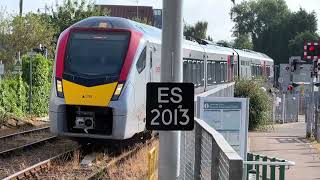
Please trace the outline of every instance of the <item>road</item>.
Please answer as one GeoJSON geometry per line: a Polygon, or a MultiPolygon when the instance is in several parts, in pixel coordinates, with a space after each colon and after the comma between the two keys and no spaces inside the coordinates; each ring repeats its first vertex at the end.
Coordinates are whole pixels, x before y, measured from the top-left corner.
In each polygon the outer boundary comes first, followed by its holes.
{"type": "Polygon", "coordinates": [[[295,162],[297,164],[286,171],[286,180],[313,180],[320,179],[320,151],[313,146],[305,137],[305,124],[301,118],[300,122],[280,125],[276,125],[274,130],[266,133],[257,132],[253,132],[249,133],[249,143],[250,151],[254,153],[259,154],[266,155],[295,162]]]}

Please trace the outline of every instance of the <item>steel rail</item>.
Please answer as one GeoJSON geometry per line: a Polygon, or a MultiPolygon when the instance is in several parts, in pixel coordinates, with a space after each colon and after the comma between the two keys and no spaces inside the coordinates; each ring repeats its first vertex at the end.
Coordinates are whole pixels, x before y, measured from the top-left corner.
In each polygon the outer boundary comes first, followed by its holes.
{"type": "Polygon", "coordinates": [[[47,127],[38,128],[24,131],[20,132],[15,132],[17,133],[10,134],[3,136],[0,137],[0,140],[8,139],[10,138],[14,138],[16,136],[23,135],[36,132],[41,131],[49,130],[49,126],[45,126],[47,127]]]}
{"type": "Polygon", "coordinates": [[[9,176],[4,178],[3,180],[22,180],[20,179],[35,177],[37,173],[37,172],[46,170],[47,169],[50,167],[52,162],[57,160],[80,149],[83,146],[77,146],[77,147],[73,149],[60,154],[46,160],[38,163],[32,166],[18,172],[9,176]]]}
{"type": "Polygon", "coordinates": [[[6,155],[6,154],[15,152],[19,150],[20,150],[33,146],[43,143],[53,140],[57,139],[57,136],[51,136],[51,137],[40,139],[40,140],[25,144],[12,148],[6,150],[0,151],[0,156],[6,155]]]}

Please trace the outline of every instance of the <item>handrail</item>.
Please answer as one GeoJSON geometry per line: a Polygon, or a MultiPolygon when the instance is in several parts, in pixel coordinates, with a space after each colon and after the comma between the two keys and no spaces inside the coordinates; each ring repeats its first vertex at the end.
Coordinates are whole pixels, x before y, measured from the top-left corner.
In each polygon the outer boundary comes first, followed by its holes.
{"type": "Polygon", "coordinates": [[[281,166],[285,165],[283,166],[295,166],[295,162],[290,161],[280,162],[276,162],[260,161],[243,161],[243,164],[248,165],[268,165],[281,166]]]}

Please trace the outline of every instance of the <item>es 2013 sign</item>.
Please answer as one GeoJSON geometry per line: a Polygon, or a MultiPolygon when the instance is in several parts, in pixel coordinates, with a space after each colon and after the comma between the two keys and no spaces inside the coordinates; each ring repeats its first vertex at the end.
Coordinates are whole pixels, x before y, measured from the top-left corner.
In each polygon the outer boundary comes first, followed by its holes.
{"type": "Polygon", "coordinates": [[[149,130],[193,130],[194,126],[194,87],[193,83],[149,83],[147,84],[146,121],[146,128],[149,130]]]}

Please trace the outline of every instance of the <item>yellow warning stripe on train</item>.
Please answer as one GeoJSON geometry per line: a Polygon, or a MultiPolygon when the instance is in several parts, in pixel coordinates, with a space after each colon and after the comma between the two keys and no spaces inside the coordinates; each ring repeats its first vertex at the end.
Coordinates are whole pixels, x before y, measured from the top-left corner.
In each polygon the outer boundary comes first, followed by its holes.
{"type": "Polygon", "coordinates": [[[90,87],[83,86],[66,80],[62,80],[63,86],[64,95],[66,104],[72,105],[76,105],[97,106],[108,106],[117,85],[117,82],[112,83],[108,84],[90,87]]]}

